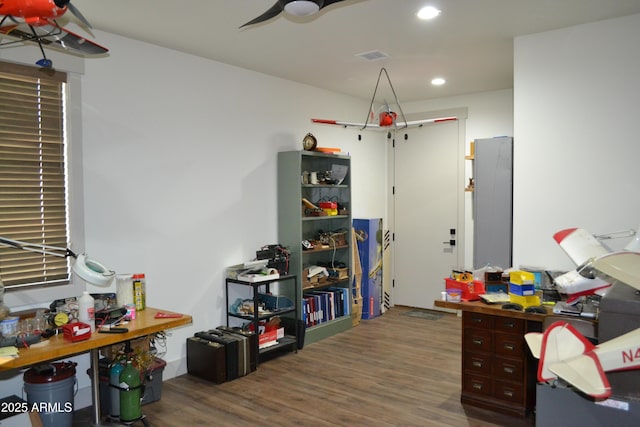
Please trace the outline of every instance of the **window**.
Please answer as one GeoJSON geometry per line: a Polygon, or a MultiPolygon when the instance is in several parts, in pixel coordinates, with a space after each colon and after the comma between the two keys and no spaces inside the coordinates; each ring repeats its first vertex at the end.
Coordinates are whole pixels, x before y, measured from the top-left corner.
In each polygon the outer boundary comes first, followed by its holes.
{"type": "MultiPolygon", "coordinates": [[[[0,237],[41,245],[66,248],[69,242],[65,131],[65,94],[66,74],[54,71],[5,63],[0,63],[0,237]]],[[[47,286],[69,284],[69,264],[66,258],[0,246],[0,275],[6,288],[21,288],[27,286],[47,286]]]]}

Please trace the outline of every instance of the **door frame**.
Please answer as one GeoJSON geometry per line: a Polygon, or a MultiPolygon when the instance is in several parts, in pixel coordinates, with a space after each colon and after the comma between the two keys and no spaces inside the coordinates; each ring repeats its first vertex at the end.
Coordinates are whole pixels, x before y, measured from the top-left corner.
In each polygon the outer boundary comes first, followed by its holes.
{"type": "MultiPolygon", "coordinates": [[[[457,116],[458,132],[457,147],[458,151],[457,174],[457,186],[458,190],[457,201],[457,221],[458,227],[456,231],[457,259],[457,264],[465,267],[467,241],[466,234],[466,224],[467,220],[465,194],[465,186],[467,167],[465,159],[466,143],[466,121],[468,117],[468,107],[463,107],[449,109],[407,114],[407,120],[432,119],[431,118],[457,116]]],[[[387,218],[389,218],[389,229],[391,233],[391,251],[389,255],[390,262],[391,274],[391,290],[390,307],[395,306],[394,290],[395,286],[395,241],[394,237],[395,223],[395,199],[394,195],[395,179],[395,156],[394,143],[400,143],[405,134],[401,131],[397,131],[395,136],[392,136],[387,147],[388,170],[387,207],[387,218]]],[[[454,312],[454,310],[433,307],[439,310],[454,312]]]]}

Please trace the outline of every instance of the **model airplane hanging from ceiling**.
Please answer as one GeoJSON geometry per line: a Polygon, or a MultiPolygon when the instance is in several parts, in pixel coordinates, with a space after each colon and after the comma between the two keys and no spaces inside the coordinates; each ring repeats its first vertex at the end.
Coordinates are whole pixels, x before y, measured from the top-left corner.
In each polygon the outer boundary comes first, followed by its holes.
{"type": "Polygon", "coordinates": [[[525,339],[534,357],[540,359],[537,376],[539,382],[552,382],[560,378],[572,385],[584,393],[597,399],[608,398],[612,392],[605,372],[634,369],[640,368],[640,328],[634,330],[596,346],[579,333],[571,324],[559,320],[547,328],[544,333],[525,333],[525,339]]]}
{"type": "Polygon", "coordinates": [[[407,121],[400,105],[392,83],[385,68],[381,68],[373,94],[369,110],[370,112],[367,116],[367,120],[363,123],[350,122],[331,119],[320,119],[312,118],[310,122],[318,124],[334,125],[344,127],[354,127],[363,130],[381,130],[389,132],[387,138],[391,138],[391,130],[398,130],[415,127],[421,127],[427,124],[444,122],[457,120],[457,117],[452,116],[411,121],[407,121]],[[372,123],[376,116],[373,112],[373,107],[380,79],[383,73],[384,73],[392,91],[401,116],[401,121],[398,121],[398,114],[390,109],[386,102],[377,116],[377,123],[372,123]]]}
{"type": "Polygon", "coordinates": [[[50,68],[53,62],[46,57],[43,46],[48,46],[84,55],[93,55],[107,53],[107,49],[91,41],[62,27],[55,20],[62,17],[69,10],[86,28],[91,28],[90,24],[77,8],[72,5],[69,0],[0,0],[0,36],[4,34],[18,40],[0,43],[0,47],[11,45],[25,41],[35,43],[39,46],[43,57],[35,63],[44,68],[50,68]]]}
{"type": "Polygon", "coordinates": [[[278,0],[273,6],[261,15],[246,23],[239,28],[263,22],[275,17],[281,13],[284,12],[297,16],[307,16],[315,13],[327,6],[328,6],[345,0],[278,0]]]}

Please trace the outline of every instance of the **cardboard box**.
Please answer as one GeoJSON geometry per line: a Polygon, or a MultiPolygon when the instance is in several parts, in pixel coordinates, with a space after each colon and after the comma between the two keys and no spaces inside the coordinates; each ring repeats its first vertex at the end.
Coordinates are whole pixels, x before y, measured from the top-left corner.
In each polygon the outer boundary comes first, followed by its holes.
{"type": "Polygon", "coordinates": [[[280,339],[284,337],[284,327],[282,327],[277,329],[266,331],[258,336],[259,344],[259,348],[265,348],[275,344],[280,339]]]}
{"type": "Polygon", "coordinates": [[[353,227],[358,235],[365,237],[361,239],[356,239],[360,264],[362,271],[360,290],[364,301],[362,308],[362,319],[372,319],[382,314],[381,308],[382,304],[382,282],[383,276],[382,271],[383,267],[382,262],[382,218],[362,219],[353,218],[353,227]]]}
{"type": "Polygon", "coordinates": [[[363,297],[355,297],[354,299],[353,297],[352,310],[352,326],[355,326],[359,325],[362,318],[363,301],[363,297]]]}

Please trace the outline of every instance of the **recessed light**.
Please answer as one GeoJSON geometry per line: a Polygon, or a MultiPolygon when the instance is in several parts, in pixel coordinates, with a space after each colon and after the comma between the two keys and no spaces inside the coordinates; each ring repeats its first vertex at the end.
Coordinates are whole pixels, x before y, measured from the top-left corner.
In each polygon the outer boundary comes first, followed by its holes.
{"type": "Polygon", "coordinates": [[[439,77],[431,80],[431,84],[437,86],[444,85],[446,82],[447,81],[443,78],[439,78],[439,77]]]}
{"type": "Polygon", "coordinates": [[[432,6],[426,6],[419,10],[417,14],[418,18],[425,20],[433,19],[440,15],[442,11],[432,6]]]}

